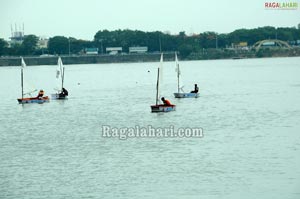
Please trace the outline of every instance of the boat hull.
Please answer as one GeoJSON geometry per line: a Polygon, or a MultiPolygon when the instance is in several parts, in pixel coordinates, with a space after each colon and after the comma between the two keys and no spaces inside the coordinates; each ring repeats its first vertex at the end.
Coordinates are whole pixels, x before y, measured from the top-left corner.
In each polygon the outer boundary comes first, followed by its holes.
{"type": "Polygon", "coordinates": [[[152,105],[151,108],[151,112],[166,112],[175,111],[176,109],[176,105],[152,105]]]}
{"type": "Polygon", "coordinates": [[[67,96],[63,95],[55,94],[51,94],[51,99],[56,100],[63,100],[67,99],[67,96]]]}
{"type": "Polygon", "coordinates": [[[47,96],[40,98],[20,98],[16,100],[20,103],[19,104],[35,103],[40,103],[49,102],[49,97],[47,96]]]}
{"type": "Polygon", "coordinates": [[[199,93],[174,93],[175,98],[198,98],[199,97],[199,93]]]}

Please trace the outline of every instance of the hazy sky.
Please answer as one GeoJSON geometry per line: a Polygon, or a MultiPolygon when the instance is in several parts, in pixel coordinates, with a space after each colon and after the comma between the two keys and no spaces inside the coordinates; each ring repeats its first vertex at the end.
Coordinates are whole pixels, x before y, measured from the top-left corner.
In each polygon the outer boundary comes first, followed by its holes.
{"type": "MultiPolygon", "coordinates": [[[[120,29],[134,29],[145,31],[169,31],[174,34],[184,30],[188,35],[192,32],[197,33],[208,31],[214,31],[220,33],[227,33],[240,28],[254,28],[263,26],[288,27],[296,26],[300,21],[300,7],[296,10],[266,10],[264,7],[265,0],[181,0],[150,0],[146,1],[142,0],[0,0],[0,38],[8,39],[11,34],[11,24],[15,24],[20,25],[25,24],[25,34],[34,34],[38,36],[43,36],[50,37],[58,35],[80,39],[92,40],[97,31],[105,29],[111,30],[120,29]]],[[[292,2],[296,2],[300,5],[300,0],[292,0],[292,2]]],[[[277,2],[288,2],[285,0],[278,0],[277,2]]]]}

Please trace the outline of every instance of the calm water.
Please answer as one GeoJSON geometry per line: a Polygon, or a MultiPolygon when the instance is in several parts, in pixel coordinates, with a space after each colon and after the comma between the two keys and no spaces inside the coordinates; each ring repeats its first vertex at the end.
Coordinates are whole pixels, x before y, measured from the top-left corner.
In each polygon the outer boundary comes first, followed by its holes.
{"type": "MultiPolygon", "coordinates": [[[[160,114],[150,113],[150,105],[155,103],[155,91],[157,63],[74,65],[67,66],[65,84],[70,93],[69,100],[38,104],[18,105],[16,100],[20,95],[20,67],[0,67],[0,95],[1,99],[0,114],[0,199],[22,198],[27,199],[41,198],[50,199],[72,198],[76,199],[87,198],[152,198],[199,198],[210,199],[229,198],[300,199],[300,64],[300,58],[275,58],[267,59],[202,61],[180,62],[186,91],[192,90],[194,82],[199,84],[201,98],[195,99],[176,99],[171,95],[176,89],[176,77],[173,62],[164,63],[163,95],[178,106],[175,112],[160,114]],[[134,127],[134,125],[160,127],[203,127],[204,138],[132,138],[125,140],[102,137],[102,125],[110,125],[114,127],[134,127]]],[[[48,95],[53,92],[56,66],[28,66],[25,74],[30,83],[44,89],[48,95]]]]}

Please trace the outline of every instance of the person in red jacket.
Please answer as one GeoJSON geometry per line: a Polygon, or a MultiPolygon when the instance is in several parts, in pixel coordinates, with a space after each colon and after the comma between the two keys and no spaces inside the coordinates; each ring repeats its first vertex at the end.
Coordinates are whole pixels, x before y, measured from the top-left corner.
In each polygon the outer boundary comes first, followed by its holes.
{"type": "Polygon", "coordinates": [[[161,99],[164,105],[167,106],[171,106],[172,105],[171,102],[163,97],[161,99]]]}

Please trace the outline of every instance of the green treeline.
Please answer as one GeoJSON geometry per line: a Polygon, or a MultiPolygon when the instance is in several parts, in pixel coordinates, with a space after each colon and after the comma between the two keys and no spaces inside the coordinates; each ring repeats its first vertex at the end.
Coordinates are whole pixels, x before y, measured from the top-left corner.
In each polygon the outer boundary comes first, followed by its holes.
{"type": "Polygon", "coordinates": [[[187,57],[199,53],[208,52],[212,49],[224,49],[243,42],[247,42],[247,46],[251,46],[258,41],[266,39],[277,39],[285,41],[291,44],[295,44],[299,43],[300,37],[300,29],[295,27],[287,28],[277,28],[268,26],[252,29],[239,29],[227,34],[219,34],[215,32],[205,32],[198,34],[188,35],[184,32],[181,32],[177,35],[172,35],[158,31],[152,32],[145,32],[137,30],[114,30],[116,31],[101,30],[96,33],[93,41],[80,40],[71,37],[69,38],[62,36],[56,36],[49,39],[47,48],[38,48],[38,37],[34,35],[27,35],[21,44],[13,44],[9,45],[7,41],[0,39],[0,56],[10,56],[52,54],[83,54],[85,48],[98,48],[100,54],[105,52],[106,47],[122,47],[124,53],[128,53],[129,47],[138,46],[148,46],[148,52],[173,51],[179,51],[182,57],[187,57]]]}

